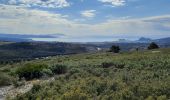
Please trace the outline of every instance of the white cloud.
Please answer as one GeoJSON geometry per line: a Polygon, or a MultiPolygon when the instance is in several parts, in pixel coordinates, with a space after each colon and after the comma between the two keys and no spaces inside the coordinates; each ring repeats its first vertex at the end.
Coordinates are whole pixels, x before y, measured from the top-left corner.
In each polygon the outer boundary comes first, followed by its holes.
{"type": "Polygon", "coordinates": [[[84,10],[86,11],[82,11],[81,14],[83,17],[92,18],[96,16],[96,10],[84,10]]]}
{"type": "Polygon", "coordinates": [[[68,41],[74,38],[77,39],[93,36],[114,36],[124,36],[122,37],[129,36],[170,36],[170,23],[169,25],[170,19],[170,15],[153,17],[138,19],[127,19],[113,20],[109,20],[103,23],[97,23],[92,25],[90,24],[85,24],[76,22],[66,19],[67,18],[65,15],[50,13],[46,11],[34,10],[28,9],[23,7],[19,7],[10,5],[0,5],[0,31],[1,33],[22,34],[47,34],[60,33],[65,35],[66,36],[59,39],[62,40],[68,41]]]}
{"type": "Polygon", "coordinates": [[[42,34],[49,33],[58,33],[62,32],[59,30],[64,30],[64,27],[66,27],[66,28],[70,26],[70,24],[74,24],[74,23],[65,19],[66,16],[64,15],[50,13],[46,11],[35,10],[31,10],[21,7],[5,5],[0,5],[0,14],[1,12],[0,19],[0,27],[3,27],[0,31],[4,33],[33,33],[38,34],[38,33],[42,34]],[[7,28],[4,28],[5,27],[7,28]]]}
{"type": "Polygon", "coordinates": [[[36,6],[41,7],[58,8],[61,8],[70,6],[70,3],[65,0],[6,0],[8,1],[7,4],[12,5],[18,5],[28,7],[35,6],[38,7],[36,6]]]}
{"type": "Polygon", "coordinates": [[[105,3],[109,3],[113,6],[116,7],[120,6],[124,6],[126,2],[125,0],[98,0],[101,2],[105,3]]]}

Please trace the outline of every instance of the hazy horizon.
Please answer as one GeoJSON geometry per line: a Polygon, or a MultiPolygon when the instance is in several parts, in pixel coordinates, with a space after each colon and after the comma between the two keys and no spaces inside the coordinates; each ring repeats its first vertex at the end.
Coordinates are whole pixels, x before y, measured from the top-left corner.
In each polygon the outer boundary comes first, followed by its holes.
{"type": "Polygon", "coordinates": [[[64,38],[66,39],[54,38],[29,38],[32,39],[34,41],[39,41],[52,42],[56,42],[54,41],[59,42],[107,42],[120,41],[122,39],[126,41],[136,41],[140,39],[141,38],[157,39],[166,38],[170,38],[168,37],[163,37],[157,38],[143,37],[136,37],[132,38],[128,37],[130,38],[126,37],[128,38],[119,37],[115,38],[113,37],[109,37],[107,38],[94,39],[92,38],[82,38],[70,39],[64,38]]]}

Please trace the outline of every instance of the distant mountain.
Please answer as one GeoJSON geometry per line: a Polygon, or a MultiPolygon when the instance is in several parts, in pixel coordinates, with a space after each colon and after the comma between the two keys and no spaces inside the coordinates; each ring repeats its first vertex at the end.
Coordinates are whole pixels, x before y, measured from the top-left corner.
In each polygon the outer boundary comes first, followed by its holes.
{"type": "Polygon", "coordinates": [[[116,42],[121,43],[131,43],[132,41],[125,39],[120,39],[116,42]]]}
{"type": "Polygon", "coordinates": [[[121,50],[124,51],[135,50],[137,48],[141,50],[146,49],[147,49],[148,45],[152,42],[156,42],[161,48],[169,48],[170,46],[170,37],[158,39],[153,39],[142,37],[140,38],[139,39],[134,41],[130,41],[125,39],[119,39],[118,41],[102,42],[92,42],[86,43],[83,45],[92,46],[90,47],[100,48],[104,50],[108,50],[112,45],[116,45],[120,46],[121,50]]]}
{"type": "Polygon", "coordinates": [[[160,44],[170,44],[170,37],[166,37],[168,38],[155,39],[154,42],[156,42],[160,44]]]}
{"type": "Polygon", "coordinates": [[[142,43],[148,43],[155,42],[159,44],[170,44],[170,37],[163,38],[157,39],[153,39],[142,37],[137,40],[133,42],[142,43]]]}
{"type": "Polygon", "coordinates": [[[9,36],[11,37],[0,37],[0,41],[4,41],[15,42],[25,42],[32,41],[32,39],[20,38],[13,37],[9,36]]]}
{"type": "Polygon", "coordinates": [[[23,34],[25,35],[19,34],[6,34],[0,33],[0,41],[4,41],[17,42],[23,42],[34,41],[30,38],[56,38],[61,36],[65,36],[62,34],[55,34],[41,35],[35,35],[23,34]]]}
{"type": "Polygon", "coordinates": [[[140,38],[136,41],[134,42],[144,43],[148,43],[152,41],[152,39],[143,37],[140,38]]]}

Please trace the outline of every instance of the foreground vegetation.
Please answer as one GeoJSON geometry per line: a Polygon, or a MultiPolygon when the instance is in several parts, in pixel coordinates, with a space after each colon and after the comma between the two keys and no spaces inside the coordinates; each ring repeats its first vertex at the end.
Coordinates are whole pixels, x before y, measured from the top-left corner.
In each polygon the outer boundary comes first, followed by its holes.
{"type": "MultiPolygon", "coordinates": [[[[43,59],[26,62],[16,64],[12,65],[8,65],[1,67],[1,71],[5,77],[0,76],[0,80],[6,81],[6,85],[11,83],[5,79],[22,80],[22,79],[29,80],[36,79],[46,77],[50,77],[55,76],[55,81],[49,83],[41,84],[35,84],[32,89],[32,90],[25,94],[19,95],[14,99],[17,100],[71,100],[166,100],[170,99],[170,49],[159,49],[161,50],[156,50],[140,52],[130,52],[118,54],[108,53],[79,54],[77,55],[51,57],[47,59],[43,59]]],[[[0,81],[0,84],[4,85],[3,82],[0,81]]]]}

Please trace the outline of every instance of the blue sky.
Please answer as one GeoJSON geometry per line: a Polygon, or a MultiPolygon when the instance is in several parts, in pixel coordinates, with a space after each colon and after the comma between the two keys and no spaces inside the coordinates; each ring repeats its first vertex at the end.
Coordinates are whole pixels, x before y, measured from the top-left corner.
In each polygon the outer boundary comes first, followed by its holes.
{"type": "Polygon", "coordinates": [[[90,41],[112,41],[119,38],[132,39],[136,39],[140,37],[160,38],[163,37],[170,37],[170,0],[0,0],[0,33],[9,34],[38,34],[42,35],[47,34],[57,34],[59,33],[64,35],[55,39],[57,41],[83,41],[81,42],[90,41]]]}

